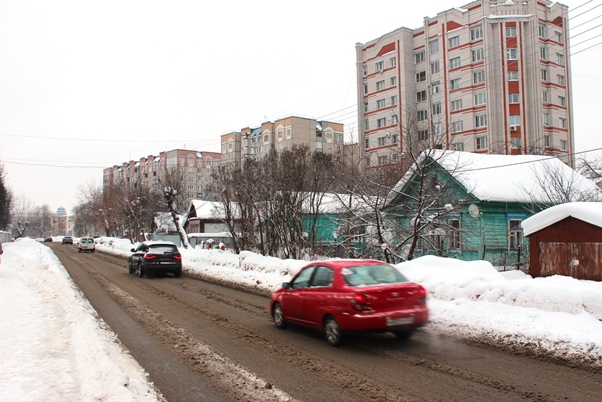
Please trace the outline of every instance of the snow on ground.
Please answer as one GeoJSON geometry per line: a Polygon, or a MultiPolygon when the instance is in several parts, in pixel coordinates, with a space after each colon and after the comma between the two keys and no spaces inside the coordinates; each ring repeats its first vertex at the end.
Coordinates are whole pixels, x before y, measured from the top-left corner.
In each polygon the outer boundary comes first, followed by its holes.
{"type": "MultiPolygon", "coordinates": [[[[118,344],[113,333],[99,320],[89,303],[82,297],[58,260],[50,249],[33,240],[23,239],[5,245],[0,268],[0,302],[3,306],[0,312],[0,400],[22,401],[29,400],[79,400],[132,401],[155,400],[159,397],[148,382],[142,369],[118,344]]],[[[514,350],[526,347],[533,352],[578,363],[583,362],[602,368],[602,283],[557,276],[535,279],[519,271],[499,272],[488,263],[481,261],[465,262],[437,257],[424,257],[396,265],[409,279],[421,283],[429,292],[430,323],[427,330],[433,334],[444,334],[504,346],[514,350]]],[[[249,252],[238,255],[220,250],[182,249],[185,274],[243,288],[261,294],[269,295],[295,274],[306,262],[265,257],[249,252]]],[[[132,245],[128,240],[101,238],[96,250],[129,257],[132,245]]]]}

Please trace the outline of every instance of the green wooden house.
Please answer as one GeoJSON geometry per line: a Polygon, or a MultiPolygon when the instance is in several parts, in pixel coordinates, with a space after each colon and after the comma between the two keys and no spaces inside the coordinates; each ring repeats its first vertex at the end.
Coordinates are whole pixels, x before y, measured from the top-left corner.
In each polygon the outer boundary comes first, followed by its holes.
{"type": "Polygon", "coordinates": [[[521,222],[550,205],[564,202],[588,199],[599,192],[594,183],[580,175],[556,158],[531,155],[492,155],[453,151],[431,150],[423,153],[390,193],[385,207],[388,218],[396,228],[398,249],[407,253],[410,245],[414,244],[412,257],[433,254],[469,261],[474,260],[488,260],[495,266],[515,266],[519,264],[528,264],[528,241],[524,239],[521,222]]]}

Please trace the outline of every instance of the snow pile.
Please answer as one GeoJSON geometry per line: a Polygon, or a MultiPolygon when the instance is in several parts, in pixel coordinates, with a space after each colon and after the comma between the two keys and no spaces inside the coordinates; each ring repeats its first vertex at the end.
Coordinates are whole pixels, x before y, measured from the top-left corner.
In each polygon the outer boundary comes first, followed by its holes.
{"type": "Polygon", "coordinates": [[[20,239],[16,242],[3,245],[4,251],[0,268],[0,282],[3,290],[0,294],[0,323],[0,401],[66,400],[141,401],[156,401],[158,396],[149,383],[142,368],[116,341],[116,336],[97,317],[95,312],[86,299],[82,296],[57,258],[50,249],[31,239],[20,239]]]}

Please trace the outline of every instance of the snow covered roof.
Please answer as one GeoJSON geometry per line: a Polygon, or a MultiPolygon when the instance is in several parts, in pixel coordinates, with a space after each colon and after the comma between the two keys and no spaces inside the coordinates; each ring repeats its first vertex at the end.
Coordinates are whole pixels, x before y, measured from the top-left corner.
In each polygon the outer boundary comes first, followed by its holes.
{"type": "MultiPolygon", "coordinates": [[[[526,202],[549,203],[550,199],[545,191],[550,175],[562,178],[564,183],[569,183],[576,194],[584,195],[599,194],[599,189],[594,182],[581,175],[555,157],[535,155],[502,155],[480,154],[468,152],[437,150],[430,150],[422,153],[417,161],[418,165],[428,156],[449,172],[467,191],[478,199],[484,201],[507,202],[526,202]]],[[[391,202],[409,181],[414,173],[415,164],[396,185],[389,195],[387,203],[391,202]]],[[[580,198],[573,201],[581,201],[580,198]]]]}
{"type": "Polygon", "coordinates": [[[602,228],[602,202],[573,202],[554,206],[538,213],[522,222],[523,232],[527,236],[569,217],[572,217],[602,228]]]}
{"type": "MultiPolygon", "coordinates": [[[[220,202],[215,202],[203,200],[191,200],[191,206],[194,206],[196,213],[196,217],[200,219],[225,219],[225,214],[223,204],[220,202]]],[[[238,215],[238,208],[234,209],[236,215],[238,215]]]]}

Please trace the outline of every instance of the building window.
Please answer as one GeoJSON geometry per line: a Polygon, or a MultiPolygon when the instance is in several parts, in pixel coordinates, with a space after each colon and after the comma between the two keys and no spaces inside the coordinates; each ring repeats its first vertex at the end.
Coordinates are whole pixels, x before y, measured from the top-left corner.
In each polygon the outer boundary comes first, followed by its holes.
{"type": "Polygon", "coordinates": [[[508,71],[508,81],[518,81],[519,77],[518,71],[514,70],[510,70],[512,71],[508,71]]]}
{"type": "Polygon", "coordinates": [[[566,107],[566,98],[563,96],[558,96],[558,103],[559,105],[564,107],[565,105],[566,107]]]}
{"type": "Polygon", "coordinates": [[[515,104],[519,103],[519,93],[510,93],[509,96],[509,103],[511,104],[515,104]]]}
{"type": "Polygon", "coordinates": [[[507,59],[510,60],[517,60],[518,58],[518,49],[516,48],[508,48],[507,51],[507,59]]]}
{"type": "Polygon", "coordinates": [[[421,91],[417,92],[417,102],[421,102],[426,101],[426,99],[427,95],[426,90],[421,91]]]}
{"type": "Polygon", "coordinates": [[[545,60],[547,59],[547,55],[546,48],[547,47],[544,46],[540,47],[540,59],[545,60]]]}
{"type": "Polygon", "coordinates": [[[556,53],[556,63],[561,66],[564,66],[564,58],[563,54],[559,53],[556,53]]]}
{"type": "Polygon", "coordinates": [[[510,27],[506,27],[506,37],[516,37],[517,35],[517,31],[516,26],[508,26],[510,27]]]}
{"type": "Polygon", "coordinates": [[[365,141],[364,147],[365,145],[365,149],[370,149],[370,143],[369,138],[365,138],[364,142],[365,141]]]}
{"type": "Polygon", "coordinates": [[[366,76],[367,74],[367,65],[363,65],[363,76],[366,76]]]}
{"type": "Polygon", "coordinates": [[[364,130],[367,131],[369,130],[369,119],[364,119],[364,130]]]}
{"type": "Polygon", "coordinates": [[[422,82],[426,80],[426,73],[427,72],[423,71],[416,74],[416,82],[422,82]]]}
{"type": "Polygon", "coordinates": [[[428,111],[426,110],[421,110],[417,111],[417,120],[419,121],[423,121],[428,119],[428,111]]]}
{"type": "Polygon", "coordinates": [[[552,146],[552,142],[551,137],[550,135],[544,135],[544,146],[546,147],[550,147],[552,146]]]}
{"type": "Polygon", "coordinates": [[[368,101],[364,101],[364,112],[368,112],[369,108],[369,104],[368,101]]]}
{"type": "Polygon", "coordinates": [[[474,41],[482,38],[483,36],[483,31],[482,26],[479,26],[472,28],[470,32],[471,36],[471,41],[474,41]]]}
{"type": "Polygon", "coordinates": [[[381,109],[385,107],[385,99],[381,99],[377,100],[377,109],[381,109]]]}
{"type": "Polygon", "coordinates": [[[371,160],[370,155],[367,155],[364,160],[365,160],[365,164],[368,168],[371,164],[371,160]]]}
{"type": "Polygon", "coordinates": [[[364,94],[368,94],[368,84],[366,84],[368,83],[364,84],[364,94]]]}
{"type": "Polygon", "coordinates": [[[391,96],[391,105],[397,105],[397,97],[398,99],[397,95],[393,95],[395,96],[391,96]]]}
{"type": "Polygon", "coordinates": [[[440,65],[438,60],[430,63],[430,68],[431,74],[434,74],[439,73],[440,69],[440,65]]]}
{"type": "Polygon", "coordinates": [[[376,91],[385,89],[385,81],[383,80],[376,82],[376,91]]]}
{"type": "Polygon", "coordinates": [[[481,137],[477,137],[476,140],[476,149],[479,150],[487,149],[487,137],[483,136],[481,137]]]}
{"type": "Polygon", "coordinates": [[[522,219],[509,219],[508,239],[509,249],[512,250],[516,250],[523,246],[523,233],[521,225],[522,219]]]}
{"type": "Polygon", "coordinates": [[[563,43],[563,36],[562,32],[555,31],[555,38],[556,42],[561,43],[563,43]]]}
{"type": "Polygon", "coordinates": [[[522,146],[522,142],[521,138],[511,138],[510,144],[512,148],[521,148],[522,146]]]}
{"type": "Polygon", "coordinates": [[[543,124],[545,125],[549,125],[549,113],[544,113],[543,116],[543,124]]]}
{"type": "Polygon", "coordinates": [[[442,130],[443,126],[442,123],[434,123],[432,126],[433,134],[436,135],[440,135],[442,134],[442,130]]]}
{"type": "Polygon", "coordinates": [[[380,61],[375,64],[375,67],[377,72],[381,72],[384,71],[384,61],[380,61]]]}
{"type": "Polygon", "coordinates": [[[425,55],[424,51],[422,51],[415,54],[415,63],[417,64],[421,63],[425,61],[425,55]]]}
{"type": "Polygon", "coordinates": [[[378,160],[379,165],[383,165],[387,164],[387,156],[380,156],[379,155],[378,160]]]}
{"type": "Polygon", "coordinates": [[[452,90],[461,88],[461,78],[459,78],[451,80],[451,88],[452,90]]]}
{"type": "Polygon", "coordinates": [[[461,234],[460,219],[449,219],[448,222],[448,250],[461,250],[461,234]]]}
{"type": "Polygon", "coordinates": [[[386,125],[386,117],[382,118],[379,118],[377,121],[377,127],[380,128],[385,127],[386,125]]]}
{"type": "Polygon", "coordinates": [[[453,150],[456,151],[464,151],[464,145],[461,141],[460,143],[454,143],[452,146],[453,150]]]}
{"type": "Polygon", "coordinates": [[[450,59],[450,69],[452,69],[460,67],[461,63],[461,58],[459,57],[455,57],[450,59]]]}
{"type": "Polygon", "coordinates": [[[428,140],[428,133],[429,135],[428,129],[424,129],[422,130],[418,130],[418,140],[420,141],[424,141],[428,140]]]}
{"type": "Polygon", "coordinates": [[[392,124],[396,124],[399,123],[398,116],[396,115],[392,115],[392,124]]]}
{"type": "Polygon", "coordinates": [[[545,69],[541,69],[541,80],[543,81],[547,81],[548,79],[548,71],[545,69]]]}
{"type": "Polygon", "coordinates": [[[434,96],[434,94],[438,94],[441,90],[440,85],[440,81],[436,81],[431,84],[431,92],[434,96]]]}
{"type": "Polygon", "coordinates": [[[561,150],[562,150],[566,151],[567,149],[567,140],[560,140],[560,146],[561,150]]]}
{"type": "Polygon", "coordinates": [[[559,118],[559,123],[561,128],[567,128],[567,120],[564,118],[559,118]]]}
{"type": "Polygon", "coordinates": [[[475,126],[476,128],[483,127],[487,126],[487,116],[484,114],[480,115],[476,115],[475,118],[475,126]]]}
{"type": "Polygon", "coordinates": [[[520,126],[520,115],[510,115],[509,122],[511,126],[520,126]]]}
{"type": "Polygon", "coordinates": [[[393,134],[391,138],[392,145],[393,144],[397,144],[399,141],[399,135],[397,134],[393,134]]]}
{"type": "Polygon", "coordinates": [[[441,102],[437,102],[432,104],[432,115],[437,115],[442,113],[442,111],[441,102]]]}
{"type": "Polygon", "coordinates": [[[449,38],[449,48],[451,48],[456,47],[460,45],[460,41],[459,36],[456,36],[449,38]]]}
{"type": "Polygon", "coordinates": [[[292,129],[288,128],[286,130],[286,138],[290,139],[291,137],[291,130],[292,129]]]}
{"type": "Polygon", "coordinates": [[[396,57],[392,57],[389,59],[389,63],[390,67],[395,67],[396,65],[396,57]]]}
{"type": "Polygon", "coordinates": [[[484,49],[482,48],[478,48],[480,49],[473,50],[472,53],[472,62],[474,63],[480,61],[484,59],[484,49]]]}
{"type": "Polygon", "coordinates": [[[564,86],[565,84],[565,79],[564,75],[557,75],[557,81],[558,85],[564,86]]]}
{"type": "Polygon", "coordinates": [[[462,105],[462,99],[458,99],[460,100],[455,100],[451,102],[451,107],[452,111],[461,110],[463,106],[462,105]]]}
{"type": "Polygon", "coordinates": [[[385,146],[386,144],[386,137],[379,137],[378,140],[378,146],[385,146]]]}
{"type": "Polygon", "coordinates": [[[463,131],[463,121],[455,121],[457,122],[452,122],[452,133],[457,133],[463,131]]]}
{"type": "Polygon", "coordinates": [[[438,52],[439,51],[439,47],[438,40],[434,40],[430,42],[429,43],[429,48],[430,54],[434,54],[438,52]]]}
{"type": "Polygon", "coordinates": [[[546,28],[544,24],[540,24],[538,28],[538,32],[540,37],[545,38],[546,28]]]}
{"type": "Polygon", "coordinates": [[[390,78],[390,87],[391,85],[393,87],[397,85],[397,78],[398,77],[394,76],[390,78]]]}
{"type": "Polygon", "coordinates": [[[547,90],[543,90],[542,93],[542,98],[543,102],[548,103],[549,103],[549,94],[547,90]]]}
{"type": "Polygon", "coordinates": [[[485,92],[483,92],[475,94],[474,98],[474,102],[475,106],[483,105],[486,104],[486,96],[485,92]]]}
{"type": "Polygon", "coordinates": [[[477,84],[481,83],[485,81],[485,71],[481,70],[483,71],[478,71],[474,73],[473,74],[473,84],[477,84]]]}

